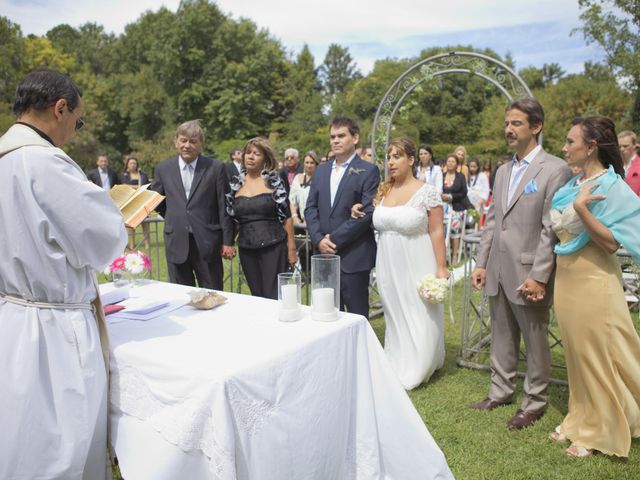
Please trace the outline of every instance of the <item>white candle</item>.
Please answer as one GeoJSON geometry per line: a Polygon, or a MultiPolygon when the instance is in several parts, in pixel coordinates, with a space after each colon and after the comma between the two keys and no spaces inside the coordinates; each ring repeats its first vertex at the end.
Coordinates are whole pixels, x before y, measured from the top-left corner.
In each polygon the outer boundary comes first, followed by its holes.
{"type": "Polygon", "coordinates": [[[330,313],[334,312],[335,308],[334,301],[334,288],[317,288],[312,291],[313,310],[319,313],[330,313]]]}
{"type": "Polygon", "coordinates": [[[286,285],[281,285],[281,292],[282,308],[287,309],[292,309],[297,308],[298,304],[298,288],[296,284],[290,284],[286,285]]]}

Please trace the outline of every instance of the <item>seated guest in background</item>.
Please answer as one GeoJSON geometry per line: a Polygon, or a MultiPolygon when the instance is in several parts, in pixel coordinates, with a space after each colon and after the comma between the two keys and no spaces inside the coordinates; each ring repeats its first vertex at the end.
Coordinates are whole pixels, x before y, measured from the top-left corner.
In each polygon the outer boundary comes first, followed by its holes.
{"type": "Polygon", "coordinates": [[[283,181],[283,184],[288,194],[290,190],[290,187],[296,175],[303,172],[303,168],[299,161],[299,152],[294,148],[286,148],[284,156],[284,167],[279,170],[279,174],[283,181]]]}
{"type": "Polygon", "coordinates": [[[469,171],[469,177],[467,182],[468,198],[471,203],[476,210],[480,211],[484,203],[489,197],[490,192],[489,179],[480,169],[480,160],[473,156],[469,161],[468,167],[469,171]]]}
{"type": "MultiPolygon", "coordinates": [[[[134,156],[128,156],[126,164],[126,170],[122,176],[122,183],[138,188],[149,183],[149,178],[143,171],[139,169],[139,164],[138,159],[134,156]]],[[[141,225],[143,232],[144,245],[146,250],[149,251],[150,247],[149,240],[149,224],[144,221],[141,225]]],[[[135,230],[128,227],[129,239],[128,245],[129,249],[133,249],[136,247],[135,236],[135,230]]]]}
{"type": "Polygon", "coordinates": [[[233,177],[237,176],[241,173],[242,163],[242,151],[236,148],[232,148],[229,153],[229,162],[225,163],[225,167],[228,181],[229,180],[230,182],[233,177]]]}
{"type": "Polygon", "coordinates": [[[434,187],[440,196],[442,194],[443,178],[442,169],[435,165],[433,159],[433,151],[429,145],[424,144],[419,149],[419,160],[416,175],[417,179],[434,187]]]}
{"type": "Polygon", "coordinates": [[[243,168],[245,172],[244,177],[236,177],[231,184],[231,190],[226,197],[227,212],[234,219],[238,226],[238,235],[237,240],[241,265],[252,295],[278,300],[277,281],[277,274],[289,271],[289,265],[295,265],[298,261],[288,197],[283,181],[275,169],[276,163],[275,154],[268,140],[259,137],[249,140],[243,150],[243,168]]]}
{"type": "Polygon", "coordinates": [[[582,168],[582,175],[573,178],[556,192],[551,203],[551,225],[561,242],[554,247],[557,258],[553,304],[562,339],[566,361],[570,394],[567,415],[549,438],[554,441],[571,441],[571,446],[564,451],[571,457],[587,457],[595,451],[627,458],[633,437],[640,437],[640,341],[628,309],[616,252],[621,244],[640,263],[640,200],[623,180],[624,170],[616,139],[614,122],[608,118],[598,116],[575,120],[563,149],[568,165],[582,168]]]}
{"type": "Polygon", "coordinates": [[[481,170],[486,176],[489,181],[490,191],[492,188],[493,178],[492,163],[490,159],[487,159],[482,162],[482,166],[481,170]]]}
{"type": "Polygon", "coordinates": [[[361,158],[364,160],[368,162],[373,163],[373,154],[372,147],[368,146],[362,147],[362,151],[361,158]]]}
{"type": "Polygon", "coordinates": [[[309,151],[304,155],[303,163],[304,173],[296,175],[292,184],[289,196],[292,216],[294,225],[306,226],[304,220],[304,213],[313,175],[319,163],[317,155],[314,151],[309,151]]]}
{"type": "Polygon", "coordinates": [[[447,158],[445,164],[445,172],[443,180],[443,186],[442,201],[449,204],[450,212],[450,221],[449,223],[452,259],[458,250],[462,229],[462,225],[464,214],[472,206],[467,196],[467,183],[463,174],[457,171],[458,167],[458,157],[454,154],[450,154],[447,158]]]}
{"type": "Polygon", "coordinates": [[[141,170],[140,171],[138,159],[134,156],[129,156],[127,159],[126,170],[123,174],[121,183],[130,185],[136,188],[140,186],[145,185],[149,183],[149,179],[146,173],[141,170]]]}
{"type": "Polygon", "coordinates": [[[454,155],[457,161],[458,166],[456,171],[463,174],[466,181],[468,178],[468,169],[467,164],[468,154],[466,148],[461,145],[456,147],[454,151],[454,155]]]}
{"type": "Polygon", "coordinates": [[[165,219],[164,236],[169,278],[172,283],[195,286],[196,278],[200,288],[223,290],[223,268],[221,256],[231,258],[236,254],[233,245],[233,226],[225,208],[225,196],[229,187],[223,163],[217,160],[202,156],[205,138],[202,128],[196,119],[182,124],[175,130],[174,143],[178,155],[157,164],[151,189],[167,197],[156,209],[165,219]]]}
{"type": "Polygon", "coordinates": [[[30,72],[18,85],[13,110],[18,120],[0,139],[0,155],[3,173],[0,177],[0,390],[0,479],[112,479],[107,461],[108,369],[108,342],[102,307],[98,296],[96,274],[121,253],[127,241],[121,213],[105,191],[88,182],[83,170],[61,149],[84,124],[82,93],[69,77],[53,70],[40,68],[30,72]]]}
{"type": "Polygon", "coordinates": [[[96,162],[97,168],[88,172],[87,177],[88,179],[105,190],[108,191],[115,185],[120,183],[119,177],[117,173],[109,167],[109,162],[107,154],[102,153],[98,155],[96,162]]]}
{"type": "Polygon", "coordinates": [[[624,168],[626,182],[636,194],[640,196],[640,156],[637,152],[638,147],[636,134],[631,131],[621,131],[618,137],[619,146],[624,168]]]}

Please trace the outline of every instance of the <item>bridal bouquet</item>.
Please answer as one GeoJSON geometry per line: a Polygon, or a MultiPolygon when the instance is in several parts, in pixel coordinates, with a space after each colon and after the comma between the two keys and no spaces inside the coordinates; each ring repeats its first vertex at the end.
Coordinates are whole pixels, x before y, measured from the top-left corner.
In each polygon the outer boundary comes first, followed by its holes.
{"type": "Polygon", "coordinates": [[[449,283],[449,279],[435,277],[433,274],[429,274],[420,281],[417,286],[418,292],[422,299],[430,303],[443,303],[447,295],[449,283]]]}

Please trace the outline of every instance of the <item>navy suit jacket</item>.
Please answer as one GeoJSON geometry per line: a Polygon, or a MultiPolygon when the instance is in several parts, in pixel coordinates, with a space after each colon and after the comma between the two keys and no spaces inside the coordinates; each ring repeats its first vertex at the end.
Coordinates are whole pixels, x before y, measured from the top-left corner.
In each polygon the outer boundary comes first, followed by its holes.
{"type": "MultiPolygon", "coordinates": [[[[103,186],[100,174],[98,168],[92,170],[87,173],[87,178],[95,184],[101,187],[103,186]]],[[[107,167],[107,173],[111,187],[121,183],[118,174],[113,170],[107,167]]]]}
{"type": "Polygon", "coordinates": [[[221,245],[233,245],[233,229],[232,222],[226,211],[225,194],[230,190],[223,162],[199,155],[193,178],[190,197],[186,198],[177,155],[156,165],[153,182],[150,188],[167,197],[156,209],[165,219],[164,234],[167,260],[172,263],[185,263],[189,252],[189,228],[190,226],[202,259],[209,262],[214,255],[220,255],[221,245]]]}
{"type": "Polygon", "coordinates": [[[306,206],[304,216],[312,243],[317,253],[317,245],[327,233],[337,248],[337,253],[341,259],[341,270],[345,273],[353,273],[371,270],[375,264],[376,244],[372,227],[373,203],[380,180],[380,172],[374,164],[364,161],[356,155],[350,163],[339,184],[333,206],[331,206],[330,183],[333,161],[320,164],[314,173],[306,206]],[[351,217],[351,207],[357,203],[362,203],[365,214],[364,218],[355,219],[351,217]]]}

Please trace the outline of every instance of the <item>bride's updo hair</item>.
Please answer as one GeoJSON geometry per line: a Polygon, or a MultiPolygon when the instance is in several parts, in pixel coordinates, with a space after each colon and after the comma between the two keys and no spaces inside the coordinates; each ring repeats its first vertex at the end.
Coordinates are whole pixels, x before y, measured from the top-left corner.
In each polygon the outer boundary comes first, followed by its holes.
{"type": "MultiPolygon", "coordinates": [[[[392,148],[394,147],[404,153],[407,158],[414,157],[414,162],[412,170],[412,175],[416,177],[418,162],[416,161],[417,157],[417,150],[413,141],[406,137],[400,137],[391,141],[387,150],[387,157],[390,153],[392,148]]],[[[389,191],[395,182],[395,178],[390,178],[380,184],[378,191],[374,200],[374,205],[378,205],[382,199],[389,191]]]]}

